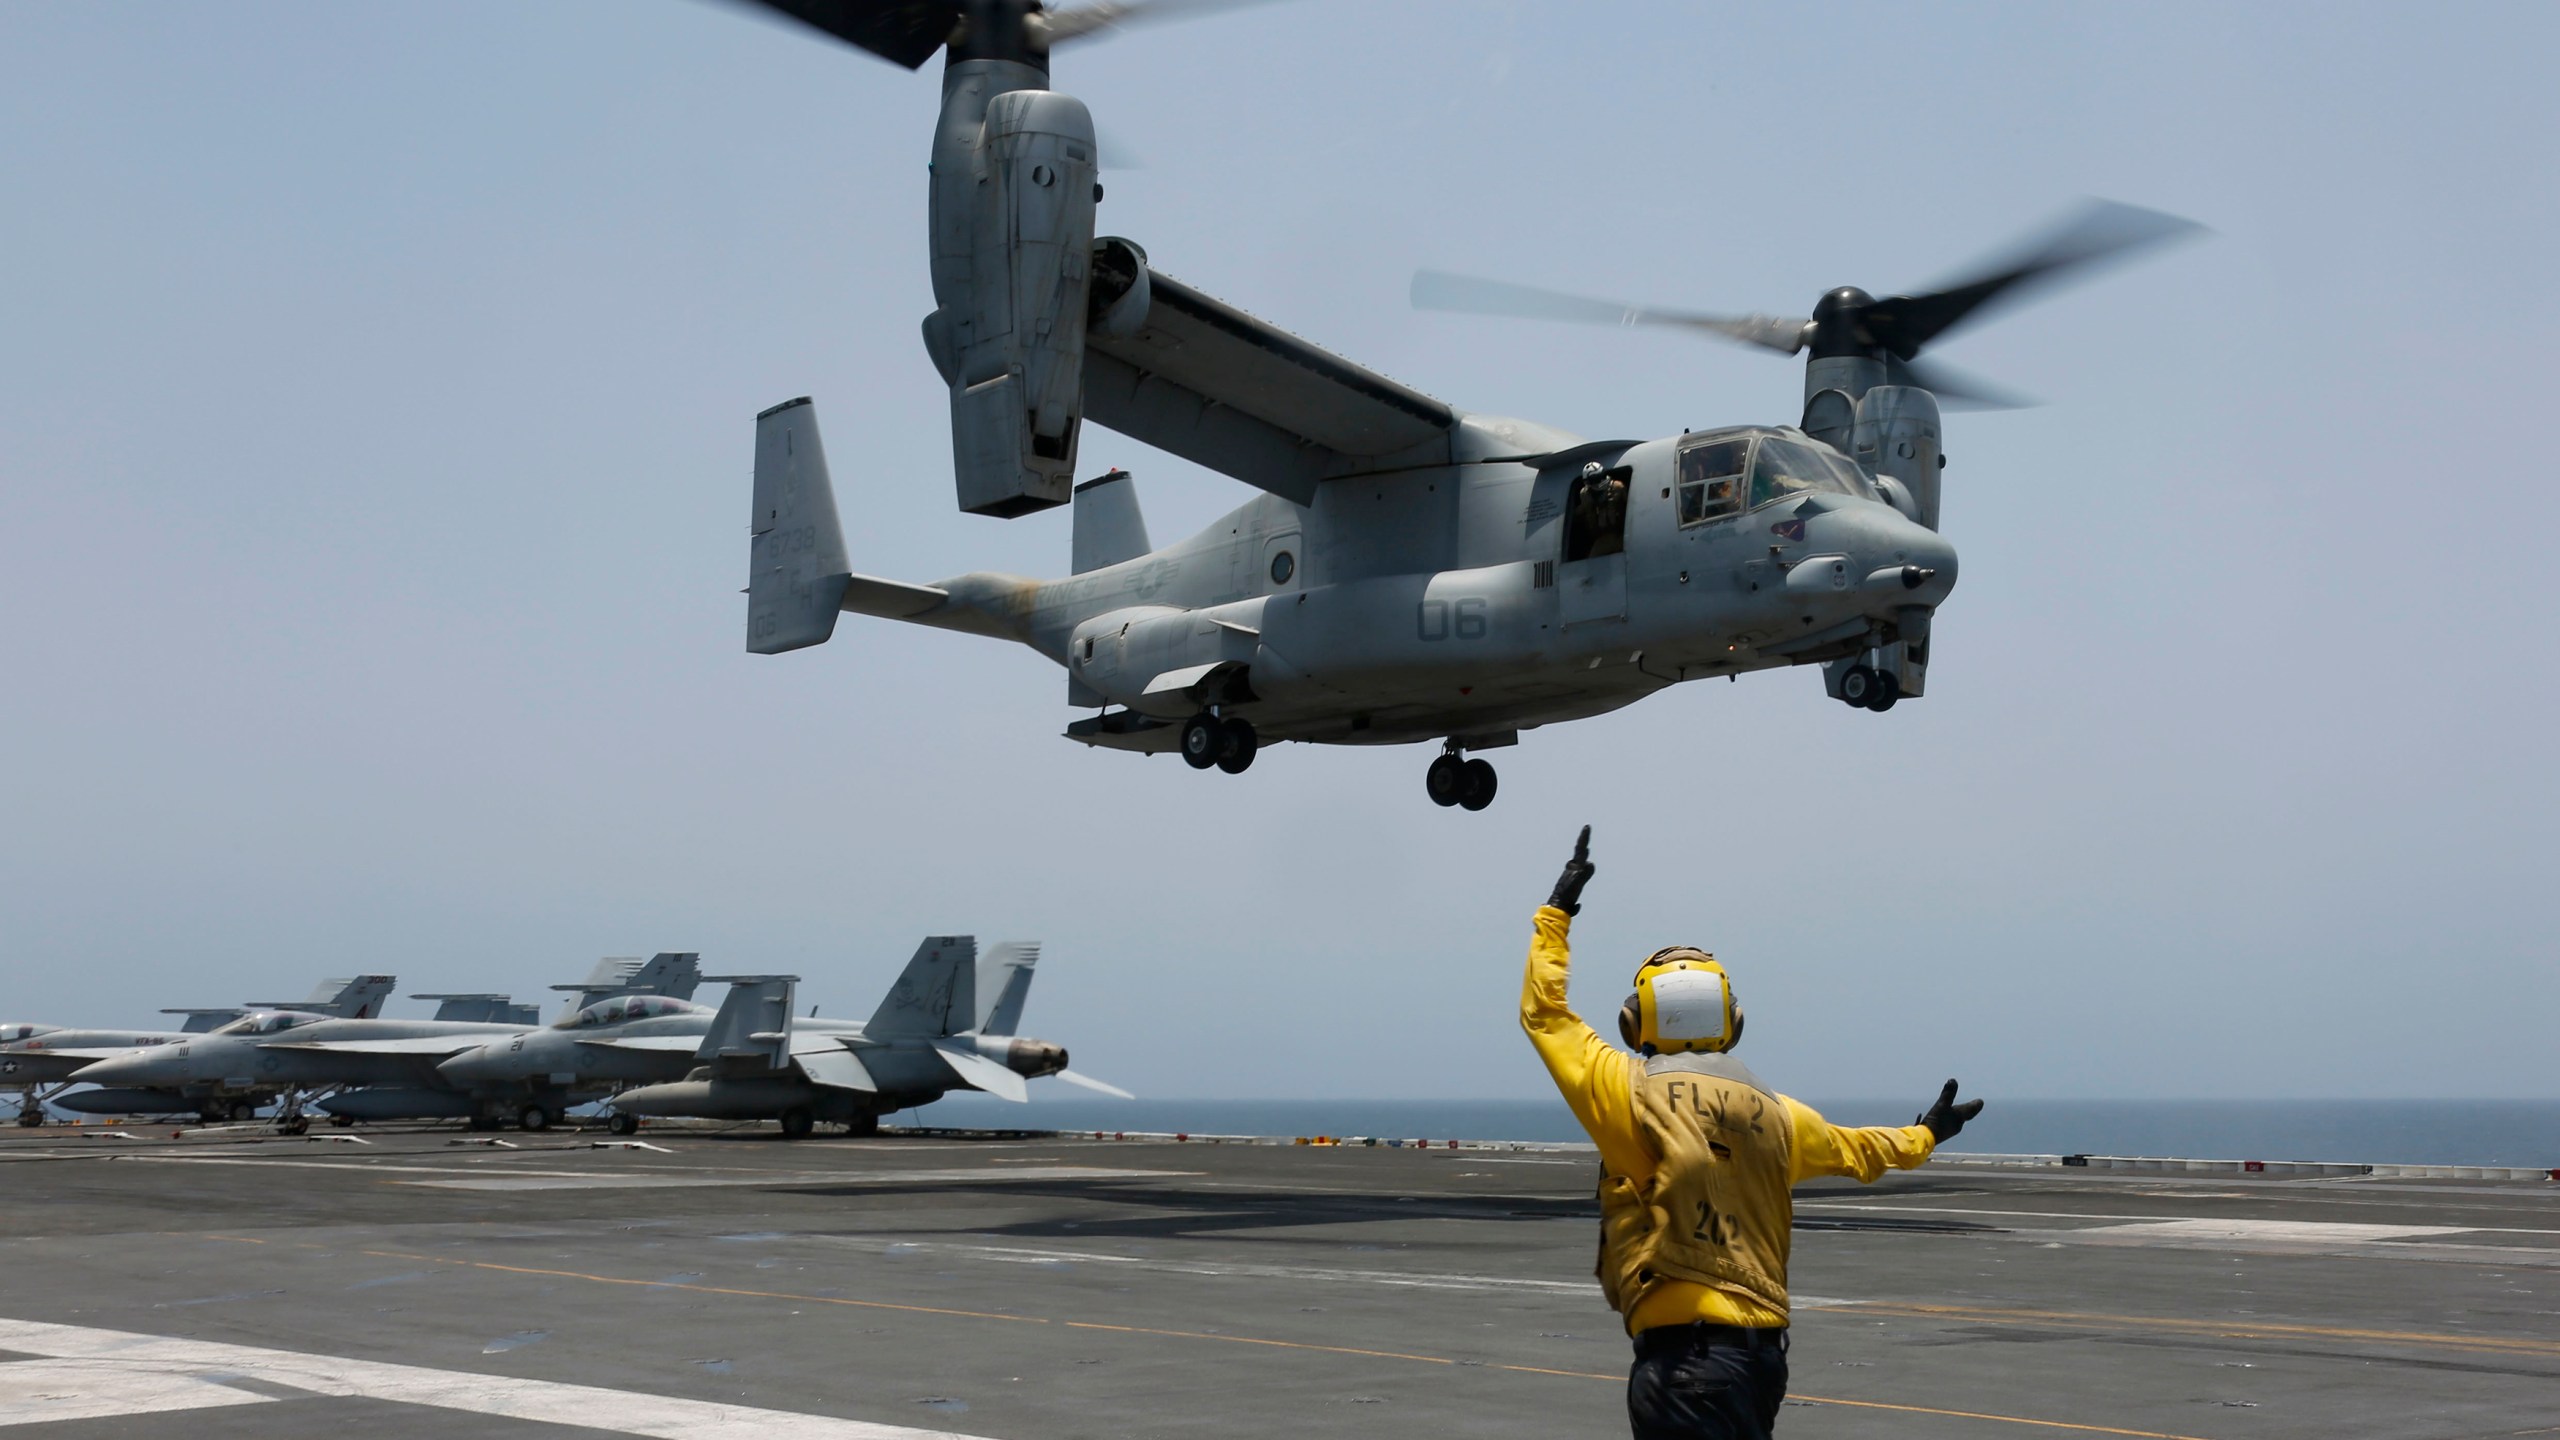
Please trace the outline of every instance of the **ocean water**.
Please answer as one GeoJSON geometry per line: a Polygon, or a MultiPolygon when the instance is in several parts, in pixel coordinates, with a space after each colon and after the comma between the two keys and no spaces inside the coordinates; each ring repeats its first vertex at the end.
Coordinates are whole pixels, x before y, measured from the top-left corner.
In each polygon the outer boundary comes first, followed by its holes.
{"type": "MultiPolygon", "coordinates": [[[[2328,1101],[2089,1101],[1998,1098],[1949,1148],[1974,1153],[2076,1153],[2197,1158],[2560,1167],[2560,1101],[2328,1101]]],[[[895,1124],[1217,1134],[1369,1136],[1417,1139],[1572,1141],[1584,1138],[1561,1101],[1307,1100],[1118,1100],[1059,1095],[1051,1085],[1037,1085],[1033,1102],[1018,1106],[977,1094],[957,1095],[889,1118],[895,1124]]],[[[1890,1101],[1806,1099],[1836,1124],[1907,1125],[1927,1097],[1890,1101]]]]}

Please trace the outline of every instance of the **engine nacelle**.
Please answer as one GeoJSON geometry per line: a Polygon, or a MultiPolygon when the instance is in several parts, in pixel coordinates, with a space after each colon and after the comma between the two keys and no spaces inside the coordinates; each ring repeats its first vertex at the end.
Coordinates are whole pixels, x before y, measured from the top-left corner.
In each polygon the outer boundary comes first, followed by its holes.
{"type": "Polygon", "coordinates": [[[1848,453],[1873,474],[1895,480],[1906,492],[1915,511],[1911,517],[1933,531],[1940,527],[1940,409],[1930,391],[1906,386],[1878,386],[1867,391],[1857,402],[1848,453]]]}
{"type": "Polygon", "coordinates": [[[1083,358],[1094,234],[1097,154],[1090,115],[1080,100],[1046,89],[1012,89],[982,100],[962,85],[950,95],[934,163],[936,312],[925,321],[926,347],[950,386],[957,502],[965,512],[1010,517],[1066,503],[1071,495],[1081,412],[1083,358]],[[971,132],[955,109],[981,104],[984,117],[971,132]]]}

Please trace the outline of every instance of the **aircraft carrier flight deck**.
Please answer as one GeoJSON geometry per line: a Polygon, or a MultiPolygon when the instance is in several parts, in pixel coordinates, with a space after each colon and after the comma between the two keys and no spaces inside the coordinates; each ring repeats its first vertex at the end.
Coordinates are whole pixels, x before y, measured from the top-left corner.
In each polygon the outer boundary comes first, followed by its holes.
{"type": "MultiPolygon", "coordinates": [[[[716,1437],[1523,1436],[1623,1434],[1627,1343],[1593,1285],[1595,1162],[1587,1152],[1279,1146],[1077,1138],[776,1140],[769,1131],[645,1130],[634,1148],[597,1132],[507,1135],[511,1149],[440,1127],[319,1132],[308,1138],[129,1126],[0,1134],[0,1425],[60,1438],[510,1440],[593,1435],[716,1437]]],[[[1937,1165],[1868,1187],[1822,1183],[1798,1191],[1792,1393],[1780,1433],[1795,1436],[2479,1437],[2560,1434],[2560,1184],[2537,1182],[2148,1175],[1937,1165]]]]}

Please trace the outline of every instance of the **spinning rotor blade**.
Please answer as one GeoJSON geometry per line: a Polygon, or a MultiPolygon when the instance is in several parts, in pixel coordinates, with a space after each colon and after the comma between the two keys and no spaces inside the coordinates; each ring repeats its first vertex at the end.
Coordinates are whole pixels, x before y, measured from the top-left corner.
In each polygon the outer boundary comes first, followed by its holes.
{"type": "Polygon", "coordinates": [[[953,37],[966,13],[960,0],[738,0],[788,17],[913,71],[935,56],[953,37]]]}
{"type": "Polygon", "coordinates": [[[1076,9],[1040,12],[1032,17],[1035,33],[1051,44],[1080,39],[1125,26],[1181,19],[1268,2],[1264,0],[1102,0],[1076,9]]]}
{"type": "Polygon", "coordinates": [[[1928,344],[1973,319],[2002,299],[2012,300],[2069,272],[2082,271],[2157,243],[2198,233],[2203,228],[2194,222],[2160,212],[2108,201],[2092,200],[2051,231],[1971,279],[1916,296],[1890,296],[1870,302],[1855,318],[1862,339],[1909,361],[1928,344]]]}
{"type": "Polygon", "coordinates": [[[2038,402],[1938,361],[1904,360],[1889,357],[1886,362],[1887,384],[1913,386],[1931,391],[1946,411],[1982,411],[2033,408],[2038,402]]]}
{"type": "Polygon", "coordinates": [[[1560,293],[1511,283],[1426,270],[1415,273],[1410,292],[1411,303],[1417,308],[1501,316],[1627,326],[1656,325],[1703,331],[1790,355],[1802,348],[1810,321],[1761,315],[1726,317],[1645,307],[1560,293]]]}

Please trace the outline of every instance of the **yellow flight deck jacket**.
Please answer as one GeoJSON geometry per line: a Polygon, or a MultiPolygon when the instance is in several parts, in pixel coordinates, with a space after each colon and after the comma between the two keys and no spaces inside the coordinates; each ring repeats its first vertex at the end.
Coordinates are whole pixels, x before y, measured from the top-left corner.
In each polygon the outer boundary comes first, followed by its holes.
{"type": "MultiPolygon", "coordinates": [[[[1521,1022],[1569,1106],[1601,1153],[1604,1193],[1614,1180],[1624,1180],[1638,1196],[1652,1191],[1660,1163],[1636,1116],[1638,1081],[1644,1076],[1640,1061],[1604,1039],[1571,1010],[1567,997],[1570,915],[1549,905],[1537,910],[1522,995],[1521,1022]]],[[[1936,1140],[1926,1126],[1851,1128],[1833,1126],[1803,1103],[1779,1096],[1790,1122],[1789,1184],[1820,1176],[1852,1176],[1871,1183],[1888,1168],[1913,1168],[1927,1162],[1936,1140]]],[[[1631,1295],[1620,1295],[1604,1273],[1604,1287],[1623,1308],[1629,1334],[1658,1326],[1700,1322],[1772,1328],[1788,1324],[1784,1308],[1754,1297],[1741,1285],[1660,1276],[1631,1295]]],[[[1782,1213],[1744,1217],[1750,1230],[1774,1236],[1776,1280],[1783,1287],[1785,1237],[1791,1222],[1792,1198],[1772,1181],[1769,1196],[1750,1203],[1774,1207],[1782,1213]]]]}

